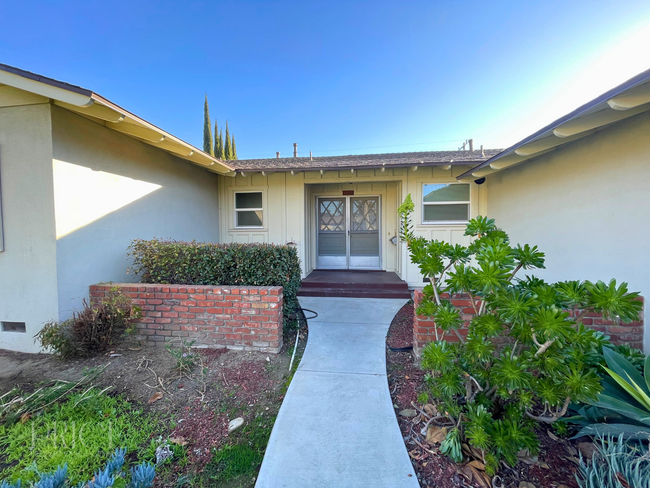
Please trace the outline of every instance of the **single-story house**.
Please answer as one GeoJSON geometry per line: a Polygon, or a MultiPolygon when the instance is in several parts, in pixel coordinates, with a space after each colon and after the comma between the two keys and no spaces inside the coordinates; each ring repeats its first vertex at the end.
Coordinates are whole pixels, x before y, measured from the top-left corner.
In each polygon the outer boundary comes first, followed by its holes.
{"type": "Polygon", "coordinates": [[[388,293],[397,282],[406,289],[423,286],[423,279],[398,237],[397,207],[408,193],[416,203],[415,229],[419,234],[456,243],[468,243],[463,231],[468,218],[487,214],[510,233],[514,242],[537,244],[547,255],[547,269],[538,274],[549,280],[619,278],[646,296],[650,295],[650,258],[647,248],[650,232],[650,69],[505,150],[468,150],[305,158],[300,157],[220,161],[89,90],[0,64],[0,345],[0,348],[31,352],[39,350],[32,337],[46,321],[67,318],[81,305],[91,283],[134,281],[125,251],[132,239],[153,237],[216,242],[264,242],[297,246],[305,282],[336,293],[336,281],[356,270],[385,271],[372,275],[367,285],[376,288],[386,280],[388,293]]]}

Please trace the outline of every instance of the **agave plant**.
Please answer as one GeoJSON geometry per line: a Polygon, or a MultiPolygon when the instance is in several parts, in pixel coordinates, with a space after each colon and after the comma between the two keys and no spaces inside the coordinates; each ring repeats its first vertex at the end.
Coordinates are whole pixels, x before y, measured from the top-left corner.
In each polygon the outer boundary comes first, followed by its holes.
{"type": "Polygon", "coordinates": [[[609,437],[599,437],[599,445],[590,462],[580,459],[579,474],[575,477],[580,488],[647,488],[650,484],[650,451],[640,442],[627,442],[621,434],[618,439],[609,437]]]}
{"type": "Polygon", "coordinates": [[[603,353],[607,366],[605,370],[609,376],[602,380],[603,391],[598,395],[596,401],[587,401],[593,408],[583,408],[579,411],[582,417],[582,424],[588,421],[594,422],[581,429],[575,437],[590,435],[623,435],[627,438],[650,438],[650,355],[645,359],[643,376],[631,362],[622,355],[608,348],[604,348],[603,353]]]}

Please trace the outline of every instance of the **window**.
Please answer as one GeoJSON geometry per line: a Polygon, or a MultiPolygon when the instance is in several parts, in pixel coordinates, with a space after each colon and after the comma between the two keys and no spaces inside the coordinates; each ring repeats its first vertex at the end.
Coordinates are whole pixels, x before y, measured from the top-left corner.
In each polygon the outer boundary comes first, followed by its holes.
{"type": "Polygon", "coordinates": [[[263,196],[262,192],[235,192],[235,226],[239,228],[258,228],[263,227],[263,196]]]}
{"type": "Polygon", "coordinates": [[[423,184],[423,205],[422,222],[425,224],[434,223],[463,223],[469,221],[470,211],[470,184],[457,184],[423,184]]]}

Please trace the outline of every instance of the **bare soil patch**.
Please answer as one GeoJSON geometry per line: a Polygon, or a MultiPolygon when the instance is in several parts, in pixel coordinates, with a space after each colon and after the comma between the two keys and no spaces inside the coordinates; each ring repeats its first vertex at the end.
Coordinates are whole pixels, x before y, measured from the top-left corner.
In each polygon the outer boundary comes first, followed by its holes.
{"type": "MultiPolygon", "coordinates": [[[[101,388],[111,387],[108,394],[120,394],[147,413],[156,413],[163,424],[170,442],[186,447],[187,459],[182,463],[168,462],[157,475],[156,487],[176,486],[179,478],[192,480],[193,484],[184,486],[229,486],[232,481],[237,486],[252,486],[262,457],[256,456],[252,469],[242,470],[248,473],[226,482],[207,482],[201,479],[202,472],[219,449],[247,441],[246,437],[259,425],[264,426],[264,435],[268,436],[290,380],[289,364],[294,345],[296,331],[286,334],[284,347],[279,354],[237,351],[224,349],[193,349],[193,353],[197,353],[196,360],[189,373],[180,374],[176,367],[176,360],[165,348],[148,345],[127,337],[117,340],[106,354],[89,358],[62,360],[47,354],[26,354],[0,350],[0,394],[17,387],[28,393],[55,380],[75,381],[80,379],[89,368],[105,368],[94,383],[101,388]],[[228,434],[228,422],[239,417],[244,418],[244,426],[228,434]]],[[[299,363],[307,341],[307,329],[303,328],[293,368],[299,363]]],[[[219,475],[218,468],[211,467],[212,476],[219,475]]],[[[256,441],[264,450],[266,441],[256,441]]]]}
{"type": "MultiPolygon", "coordinates": [[[[416,417],[405,417],[398,413],[404,410],[425,407],[417,402],[418,395],[426,390],[424,379],[425,374],[416,361],[412,351],[393,351],[387,346],[387,369],[389,386],[396,415],[405,444],[422,488],[442,488],[463,487],[486,488],[485,480],[480,481],[467,465],[461,467],[439,452],[437,443],[429,444],[421,431],[427,420],[417,412],[416,417]]],[[[489,487],[518,488],[521,482],[531,483],[536,488],[577,488],[575,477],[578,455],[577,442],[560,439],[556,440],[550,437],[546,430],[541,429],[537,432],[541,443],[540,455],[529,465],[522,461],[513,468],[505,467],[498,473],[499,478],[491,479],[489,487]]],[[[387,338],[387,345],[394,348],[404,347],[408,336],[412,340],[412,324],[413,304],[406,304],[393,319],[387,338]]]]}

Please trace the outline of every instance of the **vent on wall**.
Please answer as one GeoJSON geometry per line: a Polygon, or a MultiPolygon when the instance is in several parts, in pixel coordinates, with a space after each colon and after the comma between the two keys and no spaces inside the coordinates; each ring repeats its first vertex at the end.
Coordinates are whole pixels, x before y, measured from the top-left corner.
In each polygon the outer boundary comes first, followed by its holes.
{"type": "Polygon", "coordinates": [[[12,322],[5,321],[1,322],[2,332],[15,332],[26,333],[26,326],[25,322],[12,322]]]}

